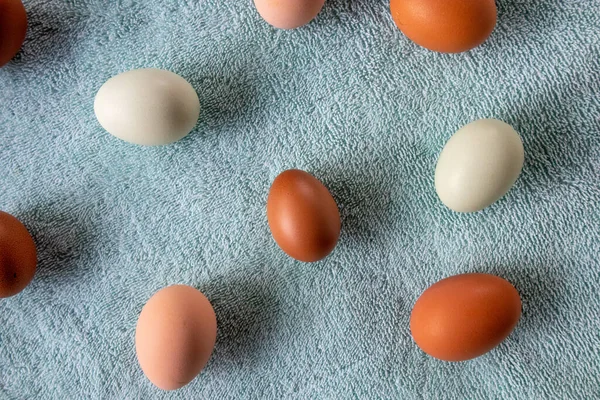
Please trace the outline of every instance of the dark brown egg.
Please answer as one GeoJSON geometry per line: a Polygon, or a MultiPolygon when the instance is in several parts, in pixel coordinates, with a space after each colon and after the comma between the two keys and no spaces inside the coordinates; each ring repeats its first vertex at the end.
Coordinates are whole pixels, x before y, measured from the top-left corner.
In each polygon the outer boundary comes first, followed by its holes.
{"type": "Polygon", "coordinates": [[[447,361],[463,361],[480,356],[497,346],[510,334],[519,321],[521,313],[521,301],[518,292],[508,281],[493,275],[482,273],[472,273],[454,276],[441,280],[424,291],[415,304],[411,314],[410,327],[413,338],[419,347],[428,354],[436,358],[447,361]]]}
{"type": "Polygon", "coordinates": [[[298,260],[306,262],[312,262],[320,260],[327,256],[335,247],[339,237],[341,227],[340,214],[336,203],[329,191],[320,181],[308,173],[300,170],[287,170],[282,173],[274,180],[269,193],[267,203],[267,217],[271,232],[276,242],[285,253],[298,260]]]}
{"type": "Polygon", "coordinates": [[[0,298],[10,297],[18,293],[28,285],[34,276],[36,269],[37,257],[35,244],[31,236],[25,227],[18,219],[7,213],[0,211],[0,298]]]}
{"type": "Polygon", "coordinates": [[[27,29],[27,14],[21,0],[0,0],[0,67],[6,64],[18,53],[25,38],[27,29]]]}

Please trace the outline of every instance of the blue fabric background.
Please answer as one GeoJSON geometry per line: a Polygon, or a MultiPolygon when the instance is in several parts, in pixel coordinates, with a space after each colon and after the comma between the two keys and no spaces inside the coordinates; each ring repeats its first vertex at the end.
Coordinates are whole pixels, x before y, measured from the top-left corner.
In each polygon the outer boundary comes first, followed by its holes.
{"type": "Polygon", "coordinates": [[[351,398],[455,399],[600,398],[600,4],[594,0],[498,0],[499,22],[489,41],[472,52],[455,55],[434,54],[409,42],[391,21],[387,0],[330,0],[314,23],[292,32],[275,30],[262,21],[250,0],[25,0],[31,24],[21,53],[0,71],[0,208],[20,218],[34,236],[39,252],[38,272],[30,285],[18,296],[0,301],[0,398],[107,399],[342,399],[351,398]],[[514,333],[495,350],[466,363],[444,363],[426,356],[413,344],[408,327],[410,309],[424,288],[449,275],[473,271],[491,272],[510,280],[522,294],[523,316],[514,333]],[[219,327],[216,349],[206,370],[186,388],[175,392],[160,392],[145,379],[137,363],[134,348],[135,325],[141,308],[156,290],[174,283],[191,284],[206,293],[216,309],[219,327]],[[94,94],[109,77],[141,66],[172,70],[192,82],[203,106],[199,123],[190,136],[171,146],[147,148],[126,144],[103,131],[93,113],[94,94]],[[446,140],[462,125],[485,116],[508,121],[523,137],[526,155],[522,176],[507,196],[485,211],[467,215],[452,212],[439,203],[433,184],[435,162],[446,140]],[[343,224],[341,240],[330,258],[310,265],[291,260],[273,242],[266,222],[265,203],[270,184],[280,171],[293,167],[308,170],[327,184],[340,206],[343,224]]]}

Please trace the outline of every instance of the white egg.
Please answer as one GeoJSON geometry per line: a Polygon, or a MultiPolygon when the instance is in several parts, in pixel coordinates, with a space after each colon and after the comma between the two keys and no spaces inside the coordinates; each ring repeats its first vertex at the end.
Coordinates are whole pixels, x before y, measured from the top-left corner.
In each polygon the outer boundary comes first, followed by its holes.
{"type": "Polygon", "coordinates": [[[164,70],[151,68],[132,70],[118,75],[108,80],[100,89],[95,98],[94,109],[97,119],[104,129],[116,137],[131,143],[142,145],[162,145],[174,142],[186,136],[196,125],[200,111],[200,105],[198,97],[194,89],[185,79],[174,73],[164,70]]]}
{"type": "Polygon", "coordinates": [[[455,211],[462,212],[473,212],[481,210],[498,200],[511,188],[521,173],[524,161],[524,152],[522,140],[518,134],[510,125],[495,119],[481,119],[466,125],[456,132],[449,140],[443,149],[439,157],[435,173],[435,186],[438,196],[446,206],[455,211]]]}

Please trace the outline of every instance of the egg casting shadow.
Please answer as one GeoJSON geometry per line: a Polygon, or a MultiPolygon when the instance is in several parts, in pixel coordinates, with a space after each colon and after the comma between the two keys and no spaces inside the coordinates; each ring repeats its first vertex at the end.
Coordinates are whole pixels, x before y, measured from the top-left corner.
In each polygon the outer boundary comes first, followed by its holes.
{"type": "Polygon", "coordinates": [[[272,352],[271,346],[279,323],[279,302],[273,292],[274,288],[271,281],[261,276],[261,279],[237,279],[213,284],[209,283],[208,287],[198,288],[209,298],[217,316],[217,341],[211,363],[214,364],[213,368],[227,368],[227,364],[232,363],[247,367],[258,363],[261,358],[270,356],[272,352]]]}
{"type": "Polygon", "coordinates": [[[557,309],[564,300],[562,294],[565,288],[563,281],[558,277],[564,273],[559,270],[563,266],[558,262],[554,265],[529,265],[495,266],[487,268],[479,268],[476,272],[493,274],[507,280],[517,289],[522,302],[522,315],[515,332],[520,329],[529,330],[543,331],[553,324],[557,309]]]}
{"type": "Polygon", "coordinates": [[[326,186],[333,196],[339,208],[342,225],[340,240],[347,236],[354,240],[367,241],[387,231],[391,223],[388,210],[391,199],[391,193],[387,190],[382,178],[378,176],[370,176],[357,171],[368,171],[368,169],[353,167],[344,168],[340,167],[333,170],[322,168],[316,171],[309,171],[326,186]]]}
{"type": "Polygon", "coordinates": [[[256,90],[248,81],[240,77],[213,75],[207,75],[205,76],[191,77],[185,76],[195,89],[199,97],[201,110],[198,124],[196,128],[203,134],[219,133],[223,131],[228,131],[231,126],[237,124],[243,124],[245,119],[250,113],[251,106],[256,96],[256,90]]]}
{"type": "Polygon", "coordinates": [[[15,60],[21,63],[28,64],[35,64],[47,66],[50,63],[58,59],[64,59],[70,56],[72,48],[77,37],[76,32],[80,25],[83,16],[70,12],[53,10],[52,7],[45,4],[41,5],[36,5],[25,3],[28,20],[28,25],[26,37],[20,52],[16,56],[15,60]]]}
{"type": "Polygon", "coordinates": [[[36,244],[38,261],[36,274],[34,279],[46,279],[56,282],[65,282],[65,278],[78,274],[78,265],[90,265],[90,258],[94,258],[93,245],[95,238],[94,234],[96,227],[90,216],[85,216],[79,212],[83,209],[82,205],[69,204],[67,199],[58,199],[55,201],[40,205],[22,212],[16,215],[26,225],[36,244]]]}

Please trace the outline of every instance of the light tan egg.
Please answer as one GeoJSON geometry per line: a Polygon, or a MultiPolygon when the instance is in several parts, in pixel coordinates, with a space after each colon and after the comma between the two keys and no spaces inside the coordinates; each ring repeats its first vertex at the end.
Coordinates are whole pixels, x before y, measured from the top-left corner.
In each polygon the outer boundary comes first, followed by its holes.
{"type": "Polygon", "coordinates": [[[154,294],[142,309],[136,328],[135,344],[138,361],[144,373],[153,384],[164,390],[173,390],[185,386],[195,378],[206,365],[212,353],[216,341],[217,325],[215,313],[208,299],[200,292],[192,287],[184,285],[174,285],[163,289],[154,294]]]}
{"type": "Polygon", "coordinates": [[[307,24],[316,17],[322,8],[325,0],[254,0],[255,5],[258,12],[266,22],[279,29],[293,29],[307,24]]]}

